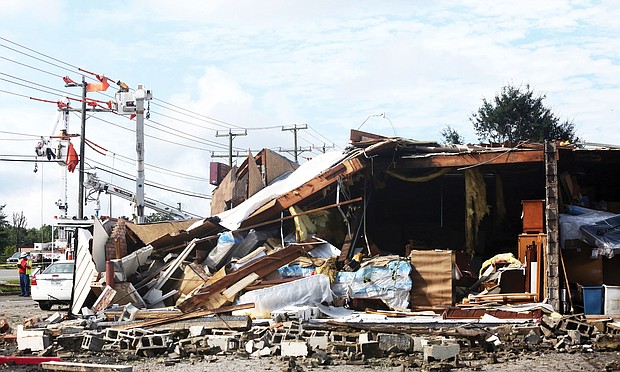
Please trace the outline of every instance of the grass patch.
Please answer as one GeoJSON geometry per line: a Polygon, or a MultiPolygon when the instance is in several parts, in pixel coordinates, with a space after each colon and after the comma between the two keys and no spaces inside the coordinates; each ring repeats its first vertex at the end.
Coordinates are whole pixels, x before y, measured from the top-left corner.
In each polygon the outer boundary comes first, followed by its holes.
{"type": "Polygon", "coordinates": [[[15,279],[16,280],[10,279],[12,280],[3,280],[0,284],[0,293],[10,293],[14,292],[16,293],[20,291],[20,287],[19,280],[15,279]]]}

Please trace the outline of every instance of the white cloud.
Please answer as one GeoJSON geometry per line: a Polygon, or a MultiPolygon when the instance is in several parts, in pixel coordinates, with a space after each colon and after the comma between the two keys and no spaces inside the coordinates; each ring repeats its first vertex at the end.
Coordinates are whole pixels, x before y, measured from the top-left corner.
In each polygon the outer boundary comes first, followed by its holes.
{"type": "MultiPolygon", "coordinates": [[[[519,2],[459,1],[398,1],[386,3],[351,1],[256,2],[192,1],[177,2],[144,0],[68,7],[68,2],[3,2],[0,6],[0,29],[5,29],[8,38],[72,64],[122,80],[134,87],[138,82],[153,90],[157,100],[171,102],[196,114],[187,116],[152,102],[153,120],[169,128],[167,134],[154,129],[160,125],[150,123],[145,132],[164,141],[146,137],[146,162],[182,173],[206,176],[211,149],[221,152],[227,148],[227,138],[216,138],[214,130],[199,128],[226,129],[205,116],[238,126],[259,127],[306,123],[341,147],[346,143],[350,128],[357,128],[368,115],[385,112],[391,121],[373,117],[362,129],[393,135],[392,125],[399,136],[425,140],[438,140],[441,129],[448,123],[472,142],[477,141],[469,117],[485,98],[490,99],[506,84],[530,84],[535,91],[547,95],[546,101],[558,116],[574,120],[578,135],[594,142],[619,142],[617,97],[619,92],[620,39],[613,36],[619,32],[620,4],[614,1],[530,0],[519,2]]],[[[121,156],[135,158],[135,135],[130,121],[107,114],[95,115],[116,125],[89,118],[87,137],[121,156]]],[[[5,95],[0,103],[0,118],[21,131],[47,134],[52,107],[5,95]]],[[[278,129],[253,131],[234,139],[234,148],[292,147],[292,134],[278,129]]],[[[0,60],[0,70],[61,89],[59,79],[0,60]]],[[[147,167],[147,179],[203,193],[209,185],[157,172],[147,167]]],[[[177,200],[203,211],[205,203],[150,187],[146,194],[173,205],[177,200]]],[[[135,173],[135,165],[99,155],[89,150],[88,157],[127,173],[135,173]]],[[[69,72],[3,50],[6,56],[62,74],[69,72]]],[[[33,182],[30,164],[13,175],[16,184],[33,182]]],[[[23,201],[0,188],[0,196],[28,205],[27,200],[40,200],[34,187],[23,201]]],[[[28,95],[40,93],[0,82],[0,88],[28,95]]],[[[309,131],[301,131],[302,145],[309,141],[322,145],[309,131]]],[[[117,200],[115,210],[128,210],[127,202],[117,200]]],[[[115,177],[114,181],[131,190],[131,182],[115,177]]],[[[17,146],[14,151],[32,152],[17,146]]]]}

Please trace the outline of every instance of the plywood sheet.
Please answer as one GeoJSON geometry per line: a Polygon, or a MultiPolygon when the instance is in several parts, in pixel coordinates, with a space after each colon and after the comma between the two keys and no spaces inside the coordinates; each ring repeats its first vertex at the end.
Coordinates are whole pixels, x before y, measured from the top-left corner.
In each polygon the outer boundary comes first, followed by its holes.
{"type": "Polygon", "coordinates": [[[295,163],[281,155],[274,152],[268,149],[265,154],[265,162],[264,166],[266,170],[266,183],[269,184],[278,177],[283,174],[287,172],[293,171],[299,167],[299,164],[295,163]]]}
{"type": "Polygon", "coordinates": [[[97,272],[89,248],[92,235],[88,230],[80,228],[78,229],[78,241],[77,252],[75,260],[75,265],[73,291],[71,310],[72,314],[76,315],[79,314],[91,290],[90,284],[94,274],[97,272]]]}
{"type": "Polygon", "coordinates": [[[232,200],[233,191],[235,187],[236,179],[237,167],[233,166],[231,170],[225,177],[217,188],[213,191],[211,205],[211,215],[215,215],[222,212],[226,210],[226,206],[228,201],[232,200]]]}
{"type": "Polygon", "coordinates": [[[425,308],[437,306],[451,306],[453,303],[453,271],[455,259],[455,253],[452,251],[427,251],[413,250],[410,255],[412,270],[412,287],[410,304],[412,309],[419,308],[425,308]]]}
{"type": "Polygon", "coordinates": [[[265,187],[264,181],[263,181],[261,173],[253,156],[249,152],[248,157],[248,193],[247,197],[250,197],[265,187]]]}

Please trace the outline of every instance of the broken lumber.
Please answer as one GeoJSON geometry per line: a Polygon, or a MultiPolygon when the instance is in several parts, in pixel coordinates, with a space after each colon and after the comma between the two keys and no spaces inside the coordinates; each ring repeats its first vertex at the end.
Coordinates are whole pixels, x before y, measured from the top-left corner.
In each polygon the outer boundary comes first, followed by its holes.
{"type": "Polygon", "coordinates": [[[473,296],[469,298],[469,303],[494,302],[532,302],[536,301],[537,294],[533,293],[507,293],[505,294],[499,294],[479,295],[473,296]]]}
{"type": "MultiPolygon", "coordinates": [[[[272,254],[256,260],[243,267],[200,289],[197,293],[176,306],[182,311],[186,313],[201,309],[211,309],[219,307],[226,298],[222,293],[242,280],[252,274],[256,274],[258,278],[262,278],[286,264],[303,255],[314,247],[312,245],[292,244],[287,247],[280,250],[272,254]]],[[[252,284],[247,282],[246,286],[252,284]]]]}
{"type": "Polygon", "coordinates": [[[99,364],[77,363],[69,362],[52,361],[40,363],[43,370],[62,371],[89,372],[129,372],[133,371],[133,367],[128,365],[111,365],[99,364]]]}
{"type": "Polygon", "coordinates": [[[29,356],[0,356],[0,364],[4,364],[27,365],[37,365],[43,362],[60,361],[60,357],[51,357],[29,356]]]}
{"type": "Polygon", "coordinates": [[[173,323],[155,326],[149,329],[154,332],[167,331],[187,330],[190,327],[201,327],[206,330],[220,329],[224,329],[242,331],[247,331],[251,329],[252,321],[250,317],[246,315],[238,316],[220,315],[222,316],[204,317],[192,319],[177,321],[173,323]]]}
{"type": "Polygon", "coordinates": [[[123,324],[112,327],[114,329],[148,328],[149,327],[173,322],[180,321],[202,317],[208,315],[217,314],[252,308],[255,306],[254,303],[249,303],[232,306],[222,307],[218,309],[198,311],[181,315],[176,315],[158,319],[153,319],[127,324],[123,324]]]}

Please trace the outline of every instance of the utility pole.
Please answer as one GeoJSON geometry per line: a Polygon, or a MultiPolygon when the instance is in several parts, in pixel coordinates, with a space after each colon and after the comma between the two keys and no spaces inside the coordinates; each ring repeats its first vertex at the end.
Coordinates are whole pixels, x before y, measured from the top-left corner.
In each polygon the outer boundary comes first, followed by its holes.
{"type": "Polygon", "coordinates": [[[216,132],[216,137],[229,137],[229,166],[233,167],[232,166],[233,150],[233,139],[238,136],[246,136],[247,134],[247,130],[242,130],[244,131],[239,130],[235,132],[231,129],[230,128],[228,132],[222,131],[223,132],[217,131],[216,132]]]}
{"type": "Polygon", "coordinates": [[[137,90],[135,91],[136,107],[136,150],[137,158],[136,199],[136,216],[138,225],[146,222],[146,218],[144,215],[144,185],[145,181],[144,166],[144,102],[146,97],[143,85],[139,84],[137,90]]]}
{"type": "Polygon", "coordinates": [[[139,84],[134,94],[126,89],[124,89],[116,93],[117,109],[118,114],[123,115],[136,115],[136,148],[137,158],[136,162],[137,168],[136,186],[135,215],[134,220],[139,224],[147,222],[144,213],[145,204],[144,197],[144,185],[145,181],[144,168],[144,131],[145,101],[150,101],[152,98],[152,90],[144,89],[142,84],[139,84]]]}
{"type": "Polygon", "coordinates": [[[232,153],[226,152],[218,152],[212,151],[211,154],[211,158],[229,158],[229,162],[232,156],[232,158],[248,157],[247,156],[247,152],[242,152],[237,150],[232,153]]]}
{"type": "Polygon", "coordinates": [[[322,147],[312,146],[315,148],[319,150],[323,153],[327,152],[326,151],[326,149],[331,149],[335,148],[335,144],[333,144],[330,146],[326,146],[325,142],[322,147]]]}
{"type": "Polygon", "coordinates": [[[307,129],[307,124],[300,124],[299,127],[297,123],[292,126],[284,127],[283,125],[282,130],[283,131],[292,131],[294,135],[294,161],[298,163],[298,149],[297,151],[298,145],[297,134],[299,130],[307,129]]]}
{"type": "Polygon", "coordinates": [[[81,122],[80,143],[79,166],[79,172],[78,177],[79,181],[78,204],[78,219],[84,219],[84,174],[85,152],[85,137],[87,104],[86,101],[87,86],[84,75],[82,75],[82,81],[81,85],[82,89],[82,107],[81,109],[82,113],[81,122]]]}
{"type": "MultiPolygon", "coordinates": [[[[87,109],[87,99],[86,95],[88,90],[88,85],[86,82],[85,77],[83,74],[81,83],[77,83],[67,77],[63,78],[65,81],[65,87],[82,87],[81,108],[80,151],[78,165],[79,172],[78,177],[79,186],[78,184],[78,204],[77,218],[80,220],[84,219],[84,206],[85,202],[84,191],[84,175],[85,153],[85,145],[86,115],[88,111],[110,111],[105,109],[99,109],[95,107],[87,109]]],[[[68,111],[76,111],[67,106],[64,110],[68,111]]]]}
{"type": "MultiPolygon", "coordinates": [[[[280,152],[286,152],[292,154],[294,154],[296,159],[297,159],[297,154],[302,154],[300,153],[312,151],[312,147],[310,146],[306,147],[299,147],[292,149],[286,149],[281,147],[277,148],[277,151],[280,152]]],[[[296,162],[298,161],[296,160],[295,160],[296,162]]]]}

